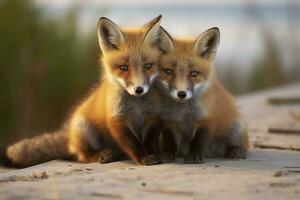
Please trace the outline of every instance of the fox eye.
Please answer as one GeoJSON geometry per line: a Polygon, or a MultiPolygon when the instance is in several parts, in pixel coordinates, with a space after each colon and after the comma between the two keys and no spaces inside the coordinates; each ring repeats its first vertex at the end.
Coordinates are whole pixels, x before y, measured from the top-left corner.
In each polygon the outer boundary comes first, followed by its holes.
{"type": "Polygon", "coordinates": [[[164,72],[166,75],[172,75],[173,73],[174,72],[170,69],[165,69],[164,72]]]}
{"type": "Polygon", "coordinates": [[[128,71],[128,66],[126,65],[120,65],[119,68],[120,70],[126,72],[124,71],[128,71]]]}
{"type": "Polygon", "coordinates": [[[197,77],[199,74],[199,72],[195,71],[191,71],[190,73],[191,77],[197,77]]]}
{"type": "Polygon", "coordinates": [[[150,70],[152,67],[152,63],[146,63],[144,66],[144,67],[146,70],[150,70]]]}

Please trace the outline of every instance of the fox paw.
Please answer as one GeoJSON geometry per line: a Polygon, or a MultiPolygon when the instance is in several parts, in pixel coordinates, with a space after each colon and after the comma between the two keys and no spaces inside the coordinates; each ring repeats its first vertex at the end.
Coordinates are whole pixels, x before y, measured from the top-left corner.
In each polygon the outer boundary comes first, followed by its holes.
{"type": "Polygon", "coordinates": [[[160,157],[154,154],[150,154],[150,155],[145,156],[141,158],[139,163],[142,165],[153,165],[160,164],[161,162],[160,158],[158,158],[160,157]]]}
{"type": "Polygon", "coordinates": [[[227,156],[227,158],[234,159],[245,159],[246,157],[246,150],[244,148],[240,147],[233,147],[229,149],[227,156]]]}
{"type": "Polygon", "coordinates": [[[187,164],[200,164],[204,163],[204,161],[202,157],[201,157],[197,154],[190,154],[184,157],[184,163],[187,164]]]}
{"type": "Polygon", "coordinates": [[[163,163],[170,163],[175,161],[176,157],[175,155],[171,153],[165,153],[167,152],[163,153],[162,153],[160,157],[160,158],[163,163]]]}
{"type": "Polygon", "coordinates": [[[96,155],[96,161],[100,163],[109,163],[114,161],[113,153],[112,149],[105,149],[101,151],[96,155]]]}

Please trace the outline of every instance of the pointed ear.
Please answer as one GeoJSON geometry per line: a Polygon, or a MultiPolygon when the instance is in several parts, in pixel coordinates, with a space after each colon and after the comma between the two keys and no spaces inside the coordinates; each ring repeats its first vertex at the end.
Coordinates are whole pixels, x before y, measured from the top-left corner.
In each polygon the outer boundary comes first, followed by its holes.
{"type": "Polygon", "coordinates": [[[164,52],[169,52],[175,48],[175,43],[174,45],[173,39],[170,35],[164,28],[160,27],[160,38],[159,45],[160,49],[164,52]]]}
{"type": "Polygon", "coordinates": [[[104,17],[102,17],[99,19],[97,31],[98,31],[98,37],[99,45],[102,51],[103,52],[109,50],[115,50],[119,49],[120,45],[125,41],[121,30],[120,29],[115,23],[108,19],[104,17]]]}
{"type": "Polygon", "coordinates": [[[219,43],[220,39],[220,33],[218,28],[216,27],[209,29],[203,33],[199,36],[194,44],[193,49],[194,52],[198,55],[206,59],[211,59],[212,61],[215,57],[219,43]]]}
{"type": "Polygon", "coordinates": [[[158,44],[158,43],[160,39],[160,23],[162,15],[159,15],[159,16],[155,18],[143,26],[144,32],[144,38],[143,42],[148,44],[153,45],[158,44]]]}

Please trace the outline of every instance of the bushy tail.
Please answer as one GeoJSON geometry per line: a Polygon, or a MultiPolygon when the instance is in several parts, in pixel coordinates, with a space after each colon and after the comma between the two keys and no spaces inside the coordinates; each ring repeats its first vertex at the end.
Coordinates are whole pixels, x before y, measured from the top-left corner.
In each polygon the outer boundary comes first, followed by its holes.
{"type": "Polygon", "coordinates": [[[21,167],[26,167],[57,159],[69,159],[72,157],[68,149],[68,134],[64,131],[58,131],[60,132],[49,133],[29,139],[25,139],[18,142],[5,148],[0,149],[0,164],[4,164],[5,166],[23,168],[21,167]]]}

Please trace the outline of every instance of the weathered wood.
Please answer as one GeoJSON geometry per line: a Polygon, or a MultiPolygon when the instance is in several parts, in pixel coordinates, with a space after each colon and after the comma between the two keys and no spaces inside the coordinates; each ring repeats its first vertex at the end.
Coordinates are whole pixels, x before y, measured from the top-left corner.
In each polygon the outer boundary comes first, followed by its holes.
{"type": "Polygon", "coordinates": [[[300,148],[295,147],[291,146],[287,146],[289,147],[285,146],[272,144],[266,144],[254,143],[254,147],[256,148],[267,149],[272,149],[283,150],[287,150],[300,151],[300,148]]]}
{"type": "Polygon", "coordinates": [[[290,111],[290,114],[293,119],[300,122],[300,113],[295,113],[297,112],[290,111]]]}
{"type": "Polygon", "coordinates": [[[239,98],[239,105],[245,118],[249,125],[250,134],[249,132],[250,139],[254,147],[259,148],[271,148],[293,150],[300,150],[300,137],[298,133],[300,123],[295,117],[297,111],[300,111],[300,104],[277,105],[269,104],[266,100],[271,96],[276,96],[291,97],[299,93],[300,89],[300,84],[295,84],[290,86],[264,91],[257,93],[252,94],[239,98]]]}
{"type": "Polygon", "coordinates": [[[284,124],[272,125],[268,130],[269,133],[274,134],[284,134],[284,135],[288,134],[292,134],[299,135],[300,137],[300,124],[298,123],[299,124],[293,123],[295,124],[284,124]]]}
{"type": "Polygon", "coordinates": [[[224,159],[208,159],[204,164],[198,165],[192,165],[182,164],[182,158],[173,164],[166,164],[154,166],[137,166],[131,162],[117,162],[109,164],[100,164],[96,163],[90,164],[73,163],[61,161],[55,161],[29,168],[0,174],[0,199],[70,199],[74,200],[79,199],[128,199],[132,200],[139,199],[181,199],[185,200],[192,199],[218,199],[227,200],[239,198],[240,199],[271,199],[275,200],[284,199],[298,200],[300,196],[298,192],[300,185],[300,176],[296,169],[284,168],[289,167],[300,166],[299,153],[292,151],[266,150],[252,150],[246,160],[235,161],[224,159]],[[46,172],[48,176],[34,176],[33,174],[42,174],[46,172]]]}
{"type": "Polygon", "coordinates": [[[268,103],[273,104],[279,105],[282,104],[300,104],[300,97],[270,97],[267,99],[268,103]]]}
{"type": "Polygon", "coordinates": [[[290,86],[249,95],[239,98],[238,103],[245,118],[249,125],[249,135],[251,143],[254,148],[250,152],[247,159],[234,161],[227,159],[207,159],[205,163],[200,165],[192,165],[182,164],[182,159],[178,159],[176,163],[153,166],[138,166],[130,161],[116,162],[108,164],[100,164],[96,163],[88,164],[75,163],[64,161],[54,161],[20,170],[11,170],[0,173],[0,199],[73,199],[125,199],[136,200],[141,199],[146,200],[159,199],[180,199],[184,200],[191,199],[212,199],[229,200],[238,198],[242,200],[254,199],[263,200],[267,199],[278,200],[284,199],[295,200],[300,199],[300,152],[300,137],[295,134],[274,134],[269,132],[269,128],[276,128],[280,124],[279,128],[285,127],[299,122],[291,115],[291,111],[300,110],[299,104],[285,105],[276,105],[270,104],[265,100],[270,96],[288,96],[292,94],[297,94],[300,88],[300,83],[290,86]]]}

